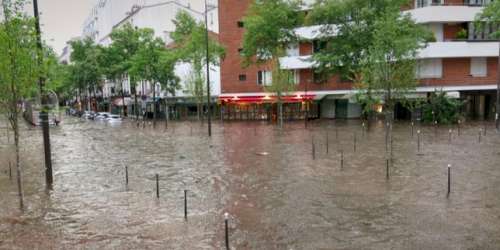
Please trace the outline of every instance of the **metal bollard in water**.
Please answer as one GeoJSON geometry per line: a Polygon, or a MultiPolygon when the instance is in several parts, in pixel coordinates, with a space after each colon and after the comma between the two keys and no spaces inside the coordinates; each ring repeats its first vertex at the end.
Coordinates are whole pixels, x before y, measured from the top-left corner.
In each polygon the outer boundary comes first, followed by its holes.
{"type": "Polygon", "coordinates": [[[343,169],[344,165],[344,151],[342,150],[340,151],[341,155],[341,169],[343,169]]]}
{"type": "Polygon", "coordinates": [[[418,152],[420,152],[421,144],[421,132],[419,129],[417,132],[418,149],[418,152]]]}
{"type": "Polygon", "coordinates": [[[447,195],[449,198],[449,196],[451,192],[451,164],[448,164],[448,188],[447,195]]]}
{"type": "Polygon", "coordinates": [[[159,187],[159,176],[160,175],[156,174],[156,194],[157,198],[160,198],[159,187]]]}
{"type": "Polygon", "coordinates": [[[414,136],[414,122],[411,122],[411,135],[413,139],[414,136]]]}
{"type": "Polygon", "coordinates": [[[225,226],[225,241],[226,249],[228,250],[230,249],[229,242],[229,227],[228,222],[229,218],[229,214],[227,212],[224,214],[225,226]]]}
{"type": "Polygon", "coordinates": [[[314,161],[316,159],[315,150],[314,137],[311,142],[312,148],[312,157],[314,161]]]}
{"type": "Polygon", "coordinates": [[[386,179],[389,179],[389,175],[390,161],[388,158],[386,161],[386,179]]]}
{"type": "Polygon", "coordinates": [[[129,182],[128,167],[128,166],[125,166],[125,176],[126,184],[127,186],[129,182]]]}
{"type": "Polygon", "coordinates": [[[187,222],[188,211],[187,202],[187,190],[184,190],[184,217],[187,222]]]}
{"type": "Polygon", "coordinates": [[[452,136],[452,131],[450,128],[449,133],[448,143],[451,144],[452,136]]]}
{"type": "Polygon", "coordinates": [[[358,134],[354,133],[353,140],[353,151],[356,152],[357,137],[357,135],[358,134]]]}
{"type": "Polygon", "coordinates": [[[12,180],[12,172],[11,163],[9,160],[9,179],[12,180]]]}
{"type": "Polygon", "coordinates": [[[326,152],[328,155],[329,151],[329,134],[330,133],[326,132],[326,152]]]}

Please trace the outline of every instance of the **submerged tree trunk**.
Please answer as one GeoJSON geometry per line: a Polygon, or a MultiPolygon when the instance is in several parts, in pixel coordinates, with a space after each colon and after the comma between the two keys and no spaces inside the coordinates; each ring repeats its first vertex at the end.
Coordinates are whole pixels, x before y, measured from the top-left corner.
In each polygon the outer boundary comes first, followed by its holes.
{"type": "Polygon", "coordinates": [[[169,112],[169,110],[168,101],[166,97],[165,98],[165,127],[167,130],[168,126],[169,112]]]}
{"type": "Polygon", "coordinates": [[[279,93],[278,96],[278,118],[279,128],[282,129],[283,127],[283,103],[281,97],[281,93],[279,93]]]}
{"type": "Polygon", "coordinates": [[[20,164],[20,159],[19,138],[19,131],[17,117],[18,119],[17,111],[14,113],[16,113],[13,117],[14,136],[15,148],[15,155],[16,159],[15,164],[16,164],[17,182],[19,199],[20,205],[20,209],[23,210],[24,208],[24,195],[23,191],[22,174],[22,170],[20,164]]]}
{"type": "Polygon", "coordinates": [[[127,117],[127,112],[126,110],[127,108],[125,104],[125,95],[123,81],[123,76],[121,79],[121,89],[122,105],[122,112],[123,116],[127,117]]]}

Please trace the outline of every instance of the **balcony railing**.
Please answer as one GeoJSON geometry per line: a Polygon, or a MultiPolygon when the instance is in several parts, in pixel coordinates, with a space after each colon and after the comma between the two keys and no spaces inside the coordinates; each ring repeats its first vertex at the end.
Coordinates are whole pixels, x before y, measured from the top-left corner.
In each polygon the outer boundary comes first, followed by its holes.
{"type": "Polygon", "coordinates": [[[462,2],[457,2],[459,3],[453,2],[449,2],[446,0],[417,0],[415,4],[415,8],[420,8],[432,6],[464,6],[479,7],[484,6],[490,3],[495,0],[465,0],[462,2]]]}

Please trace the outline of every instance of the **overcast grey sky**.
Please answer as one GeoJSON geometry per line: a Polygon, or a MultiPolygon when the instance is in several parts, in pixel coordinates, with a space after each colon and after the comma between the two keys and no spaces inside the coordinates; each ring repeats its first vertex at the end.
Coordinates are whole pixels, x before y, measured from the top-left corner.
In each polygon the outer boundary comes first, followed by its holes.
{"type": "Polygon", "coordinates": [[[82,31],[83,22],[90,12],[95,0],[38,0],[39,8],[42,13],[41,18],[43,37],[49,45],[53,47],[58,54],[60,54],[67,41],[72,38],[81,35],[82,31]]]}

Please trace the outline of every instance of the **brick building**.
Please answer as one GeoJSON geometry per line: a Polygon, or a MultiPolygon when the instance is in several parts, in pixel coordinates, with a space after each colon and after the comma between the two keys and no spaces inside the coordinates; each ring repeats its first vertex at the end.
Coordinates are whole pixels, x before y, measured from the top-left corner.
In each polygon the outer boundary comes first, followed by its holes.
{"type": "MultiPolygon", "coordinates": [[[[487,34],[499,27],[488,27],[482,31],[475,31],[472,23],[476,15],[489,0],[417,0],[403,12],[410,13],[417,23],[427,26],[435,35],[436,41],[431,43],[418,54],[419,61],[418,74],[420,84],[414,95],[424,97],[429,93],[438,89],[448,92],[453,96],[459,97],[467,101],[465,110],[471,118],[494,119],[498,70],[499,43],[494,41],[488,41],[487,34]]],[[[221,65],[221,90],[220,101],[225,106],[225,119],[266,119],[275,115],[276,107],[272,104],[276,98],[264,92],[264,87],[271,79],[269,66],[263,65],[253,65],[242,69],[240,53],[244,31],[243,17],[252,0],[239,0],[237,5],[231,0],[219,0],[220,42],[226,46],[226,56],[221,65]]],[[[304,118],[306,109],[309,116],[327,118],[352,118],[360,116],[360,107],[352,98],[354,92],[352,83],[338,76],[334,76],[326,80],[315,74],[312,62],[306,60],[317,50],[321,48],[321,44],[317,39],[320,34],[320,26],[297,27],[296,32],[301,39],[299,43],[290,45],[286,57],[281,58],[281,66],[294,72],[296,84],[296,91],[285,98],[287,102],[285,109],[285,119],[304,118]]],[[[401,119],[409,115],[402,110],[395,110],[401,119]]]]}

